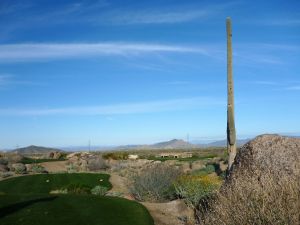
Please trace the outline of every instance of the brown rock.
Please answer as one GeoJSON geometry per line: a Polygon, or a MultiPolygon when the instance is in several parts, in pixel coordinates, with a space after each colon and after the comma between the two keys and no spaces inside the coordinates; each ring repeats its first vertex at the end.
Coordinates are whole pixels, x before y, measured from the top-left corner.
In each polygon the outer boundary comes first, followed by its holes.
{"type": "Polygon", "coordinates": [[[2,164],[0,164],[0,172],[5,172],[9,171],[9,169],[6,165],[2,164]]]}
{"type": "Polygon", "coordinates": [[[285,137],[277,135],[262,135],[257,137],[251,141],[245,144],[239,151],[237,155],[231,171],[230,173],[230,177],[235,177],[242,173],[250,172],[257,175],[258,177],[266,172],[271,173],[281,174],[283,176],[287,175],[300,176],[300,138],[295,138],[285,137]]]}

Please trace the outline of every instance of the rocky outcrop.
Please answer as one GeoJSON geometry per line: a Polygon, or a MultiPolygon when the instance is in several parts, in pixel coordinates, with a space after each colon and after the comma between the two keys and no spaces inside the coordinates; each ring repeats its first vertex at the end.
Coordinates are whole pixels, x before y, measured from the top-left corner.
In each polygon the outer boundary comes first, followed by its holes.
{"type": "Polygon", "coordinates": [[[0,172],[5,172],[9,171],[9,169],[6,165],[2,164],[0,164],[0,172]]]}
{"type": "Polygon", "coordinates": [[[291,175],[292,176],[300,176],[300,138],[295,138],[287,137],[276,135],[262,135],[257,137],[251,141],[245,144],[239,151],[236,157],[229,177],[235,178],[245,173],[250,173],[255,174],[257,179],[264,174],[276,174],[276,177],[291,175]]]}
{"type": "Polygon", "coordinates": [[[48,153],[48,154],[47,158],[54,159],[60,159],[62,156],[62,152],[56,151],[55,151],[48,153]]]}
{"type": "Polygon", "coordinates": [[[87,152],[78,152],[76,153],[72,153],[67,156],[68,162],[67,160],[67,164],[69,165],[69,169],[71,165],[72,170],[81,171],[98,171],[106,169],[108,166],[101,156],[92,154],[87,152]]]}

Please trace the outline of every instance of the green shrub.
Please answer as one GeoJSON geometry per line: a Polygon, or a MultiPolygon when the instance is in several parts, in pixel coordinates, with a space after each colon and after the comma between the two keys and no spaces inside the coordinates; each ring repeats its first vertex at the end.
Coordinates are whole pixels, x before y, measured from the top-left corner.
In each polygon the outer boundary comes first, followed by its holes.
{"type": "Polygon", "coordinates": [[[7,165],[8,163],[7,159],[5,159],[1,157],[0,160],[0,164],[3,165],[7,165]]]}
{"type": "Polygon", "coordinates": [[[58,189],[56,190],[52,190],[48,193],[53,194],[68,194],[68,190],[66,189],[58,189]]]}
{"type": "Polygon", "coordinates": [[[42,166],[38,164],[34,164],[31,169],[33,173],[47,173],[46,169],[42,166]]]}
{"type": "Polygon", "coordinates": [[[66,166],[68,174],[69,173],[74,173],[78,172],[78,166],[77,166],[72,163],[70,163],[70,164],[66,166]]]}
{"type": "Polygon", "coordinates": [[[218,177],[214,175],[184,175],[180,177],[179,177],[174,184],[175,189],[176,193],[179,198],[183,198],[187,204],[189,206],[193,208],[197,207],[200,201],[203,199],[210,197],[214,192],[220,188],[221,184],[221,179],[218,177]]]}
{"type": "Polygon", "coordinates": [[[115,152],[113,153],[107,153],[102,155],[103,158],[106,159],[121,160],[126,160],[128,159],[128,155],[130,155],[126,152],[115,152]]]}
{"type": "Polygon", "coordinates": [[[159,201],[163,201],[167,199],[171,196],[172,188],[172,184],[181,173],[179,170],[174,167],[162,164],[158,164],[145,168],[133,177],[133,182],[131,186],[131,192],[136,199],[142,201],[152,201],[156,202],[159,201]]]}
{"type": "Polygon", "coordinates": [[[13,172],[7,171],[8,172],[4,172],[0,173],[1,178],[6,178],[12,176],[13,176],[13,172]]]}
{"type": "Polygon", "coordinates": [[[96,158],[90,159],[88,162],[87,168],[88,166],[89,171],[96,171],[103,170],[108,168],[108,166],[104,159],[102,157],[98,157],[96,158]]]}
{"type": "Polygon", "coordinates": [[[20,163],[14,163],[16,164],[12,164],[13,171],[17,174],[25,174],[26,172],[26,168],[24,164],[20,163]]]}
{"type": "Polygon", "coordinates": [[[98,185],[96,186],[95,187],[91,189],[91,194],[96,195],[98,195],[103,196],[107,193],[108,189],[107,187],[103,187],[103,186],[98,185]]]}
{"type": "Polygon", "coordinates": [[[215,171],[215,166],[211,164],[207,164],[206,167],[198,170],[193,171],[192,173],[193,175],[197,175],[201,176],[202,174],[202,176],[216,172],[215,171]]]}
{"type": "Polygon", "coordinates": [[[68,184],[70,185],[66,185],[68,186],[62,189],[66,189],[68,193],[75,194],[90,194],[91,192],[91,188],[88,186],[80,184],[68,184]]]}

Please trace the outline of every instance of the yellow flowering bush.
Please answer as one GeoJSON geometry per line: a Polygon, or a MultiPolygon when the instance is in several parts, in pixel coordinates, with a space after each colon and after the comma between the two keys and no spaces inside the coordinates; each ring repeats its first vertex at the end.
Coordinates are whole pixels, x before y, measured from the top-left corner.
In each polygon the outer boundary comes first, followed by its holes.
{"type": "Polygon", "coordinates": [[[210,175],[184,175],[179,177],[174,184],[175,190],[178,197],[183,198],[188,205],[194,208],[198,205],[201,199],[205,199],[211,195],[221,187],[222,181],[219,177],[213,174],[208,174],[210,175]]]}

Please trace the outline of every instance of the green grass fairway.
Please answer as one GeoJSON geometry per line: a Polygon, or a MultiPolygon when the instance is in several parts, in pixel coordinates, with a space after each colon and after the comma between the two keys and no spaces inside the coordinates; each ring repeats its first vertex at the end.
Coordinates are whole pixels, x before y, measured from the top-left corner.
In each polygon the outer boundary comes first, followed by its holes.
{"type": "Polygon", "coordinates": [[[109,180],[109,174],[95,174],[81,173],[77,173],[69,174],[65,173],[63,174],[42,174],[26,176],[11,178],[0,182],[0,192],[4,192],[6,194],[48,194],[51,190],[55,190],[63,188],[70,184],[80,184],[88,186],[92,188],[97,185],[105,186],[110,189],[111,185],[108,180],[109,180]]]}
{"type": "Polygon", "coordinates": [[[153,220],[146,208],[140,204],[136,202],[116,197],[104,197],[86,194],[68,194],[52,195],[48,194],[50,190],[57,189],[69,184],[80,184],[93,187],[100,184],[109,188],[111,188],[109,181],[109,175],[103,174],[42,174],[38,175],[26,176],[8,179],[0,182],[0,224],[3,225],[88,225],[154,225],[153,220]]]}

